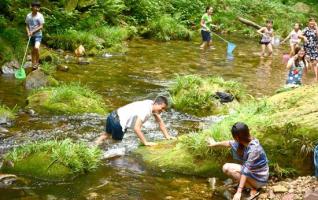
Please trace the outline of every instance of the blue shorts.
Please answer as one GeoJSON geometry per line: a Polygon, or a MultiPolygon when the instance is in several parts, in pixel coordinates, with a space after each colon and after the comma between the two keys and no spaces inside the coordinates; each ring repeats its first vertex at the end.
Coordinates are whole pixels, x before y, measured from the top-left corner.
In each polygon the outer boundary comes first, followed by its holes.
{"type": "Polygon", "coordinates": [[[31,46],[34,47],[36,42],[37,42],[41,43],[42,39],[42,36],[31,36],[30,43],[31,46]]]}
{"type": "Polygon", "coordinates": [[[211,33],[207,31],[201,30],[202,41],[203,40],[205,42],[210,42],[211,40],[211,33]]]}
{"type": "Polygon", "coordinates": [[[105,129],[106,133],[112,135],[112,139],[117,140],[122,140],[124,135],[124,133],[120,124],[119,118],[116,111],[113,111],[113,112],[109,114],[106,120],[106,125],[105,129]]]}

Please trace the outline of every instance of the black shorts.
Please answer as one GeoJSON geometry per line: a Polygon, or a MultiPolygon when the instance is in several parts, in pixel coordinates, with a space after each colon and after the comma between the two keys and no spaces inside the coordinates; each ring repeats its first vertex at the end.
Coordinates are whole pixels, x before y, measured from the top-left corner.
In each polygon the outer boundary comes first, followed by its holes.
{"type": "Polygon", "coordinates": [[[106,120],[106,123],[105,130],[107,134],[111,134],[112,135],[112,139],[117,140],[122,140],[124,135],[124,133],[120,124],[119,118],[116,111],[113,111],[113,112],[109,114],[106,120]]]}
{"type": "Polygon", "coordinates": [[[211,33],[207,31],[201,30],[202,41],[203,40],[205,42],[210,42],[211,40],[211,33]]]}
{"type": "Polygon", "coordinates": [[[266,46],[272,42],[264,42],[260,41],[259,43],[263,45],[267,45],[266,46]]]}

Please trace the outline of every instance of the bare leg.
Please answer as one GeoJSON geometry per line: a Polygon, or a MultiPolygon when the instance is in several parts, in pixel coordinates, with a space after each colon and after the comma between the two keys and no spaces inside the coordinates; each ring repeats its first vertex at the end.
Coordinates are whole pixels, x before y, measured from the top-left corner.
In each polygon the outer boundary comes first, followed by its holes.
{"type": "Polygon", "coordinates": [[[315,80],[317,83],[318,79],[318,65],[317,61],[313,61],[312,63],[313,69],[314,67],[315,76],[315,80]]]}
{"type": "Polygon", "coordinates": [[[292,44],[290,46],[291,50],[290,51],[290,56],[293,56],[295,53],[295,46],[296,45],[292,44]]]}
{"type": "Polygon", "coordinates": [[[263,44],[261,46],[262,49],[261,54],[261,58],[264,57],[265,53],[266,46],[263,44]]]}
{"type": "Polygon", "coordinates": [[[207,45],[207,42],[205,41],[204,40],[200,47],[202,49],[206,49],[207,45]]]}
{"type": "MultiPolygon", "coordinates": [[[[234,182],[239,183],[241,177],[241,173],[242,165],[237,164],[233,163],[227,163],[225,164],[224,164],[222,169],[224,173],[232,179],[233,179],[234,182]]],[[[257,189],[257,183],[255,180],[248,177],[247,176],[247,180],[244,186],[247,188],[251,188],[251,195],[253,195],[257,192],[256,187],[257,189]]]]}
{"type": "Polygon", "coordinates": [[[273,50],[272,45],[270,42],[267,46],[268,50],[268,56],[271,57],[272,55],[273,50]]]}
{"type": "Polygon", "coordinates": [[[102,144],[103,142],[104,141],[111,138],[111,134],[105,133],[107,132],[102,132],[100,136],[95,140],[95,144],[98,145],[102,144]]]}
{"type": "Polygon", "coordinates": [[[35,67],[36,65],[36,54],[35,49],[33,46],[31,53],[31,54],[32,67],[35,67]]]}

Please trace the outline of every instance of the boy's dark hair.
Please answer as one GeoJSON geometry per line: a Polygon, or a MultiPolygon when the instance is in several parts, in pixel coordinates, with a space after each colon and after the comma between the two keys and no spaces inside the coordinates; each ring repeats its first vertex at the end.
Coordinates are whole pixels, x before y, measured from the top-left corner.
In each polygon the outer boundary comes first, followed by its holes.
{"type": "Polygon", "coordinates": [[[34,1],[31,3],[31,7],[40,7],[41,5],[39,1],[34,1]]]}
{"type": "Polygon", "coordinates": [[[159,105],[164,103],[167,107],[168,105],[168,101],[166,97],[162,96],[159,96],[155,99],[154,104],[158,104],[159,105]]]}
{"type": "Polygon", "coordinates": [[[273,20],[268,19],[267,21],[266,19],[266,23],[270,23],[273,24],[273,20]]]}
{"type": "Polygon", "coordinates": [[[212,8],[211,4],[210,6],[209,4],[206,8],[205,12],[206,10],[206,14],[210,8],[212,8]]]}

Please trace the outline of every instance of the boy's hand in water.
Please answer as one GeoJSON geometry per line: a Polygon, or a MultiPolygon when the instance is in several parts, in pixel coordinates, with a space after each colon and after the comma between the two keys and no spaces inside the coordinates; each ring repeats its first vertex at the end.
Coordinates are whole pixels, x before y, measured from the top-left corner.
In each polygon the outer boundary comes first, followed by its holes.
{"type": "Polygon", "coordinates": [[[212,138],[210,137],[206,139],[207,142],[209,147],[214,147],[216,144],[215,140],[212,138]]]}
{"type": "Polygon", "coordinates": [[[147,146],[156,146],[157,144],[158,143],[150,142],[145,142],[144,145],[147,146]]]}
{"type": "Polygon", "coordinates": [[[233,198],[233,200],[240,200],[241,198],[241,192],[236,192],[233,198]]]}

